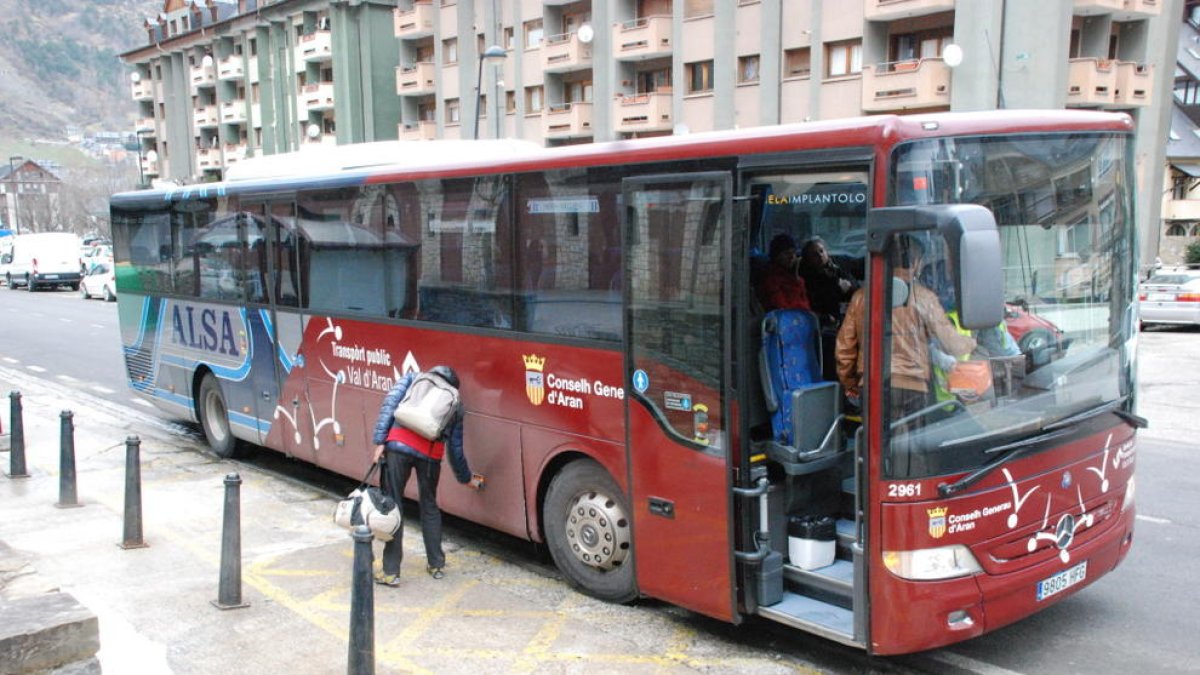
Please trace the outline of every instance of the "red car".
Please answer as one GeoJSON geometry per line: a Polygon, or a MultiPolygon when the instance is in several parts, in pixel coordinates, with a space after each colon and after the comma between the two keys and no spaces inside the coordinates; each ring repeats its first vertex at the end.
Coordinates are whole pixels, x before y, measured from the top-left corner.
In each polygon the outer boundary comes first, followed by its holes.
{"type": "Polygon", "coordinates": [[[1016,342],[1022,353],[1027,353],[1063,343],[1063,331],[1053,323],[1035,314],[1029,312],[1027,306],[1023,303],[1005,303],[1005,322],[1007,330],[1016,342]]]}

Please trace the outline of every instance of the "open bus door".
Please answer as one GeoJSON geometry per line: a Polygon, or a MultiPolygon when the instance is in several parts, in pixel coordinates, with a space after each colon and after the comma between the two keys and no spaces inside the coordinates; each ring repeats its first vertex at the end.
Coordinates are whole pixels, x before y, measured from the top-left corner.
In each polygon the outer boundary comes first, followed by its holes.
{"type": "Polygon", "coordinates": [[[735,620],[731,502],[731,452],[734,428],[727,394],[731,377],[730,267],[731,177],[725,172],[634,178],[623,180],[626,320],[625,346],[626,427],[637,583],[641,592],[717,618],[735,620]]]}

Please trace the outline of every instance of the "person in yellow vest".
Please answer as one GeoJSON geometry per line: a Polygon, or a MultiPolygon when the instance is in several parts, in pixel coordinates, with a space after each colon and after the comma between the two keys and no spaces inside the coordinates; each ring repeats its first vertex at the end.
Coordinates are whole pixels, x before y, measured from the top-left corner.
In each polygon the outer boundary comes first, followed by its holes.
{"type": "Polygon", "coordinates": [[[974,352],[956,357],[945,352],[936,338],[931,339],[929,347],[933,373],[933,388],[936,401],[948,401],[964,395],[968,400],[986,395],[991,386],[991,372],[986,360],[970,359],[974,354],[986,357],[1007,357],[1020,355],[1021,351],[1002,320],[997,326],[973,331],[962,327],[957,311],[954,290],[951,284],[944,284],[938,294],[943,306],[953,308],[946,312],[946,316],[959,334],[975,338],[977,345],[974,352]],[[951,378],[952,373],[958,374],[958,378],[951,378]]]}

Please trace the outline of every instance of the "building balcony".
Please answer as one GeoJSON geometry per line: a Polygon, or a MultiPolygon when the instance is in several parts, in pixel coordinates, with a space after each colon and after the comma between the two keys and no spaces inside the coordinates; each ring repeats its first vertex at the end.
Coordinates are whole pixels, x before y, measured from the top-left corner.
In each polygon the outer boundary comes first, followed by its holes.
{"type": "Polygon", "coordinates": [[[612,50],[614,58],[621,61],[635,61],[670,56],[673,50],[671,42],[672,24],[672,17],[667,15],[644,17],[614,24],[612,50]]]}
{"type": "Polygon", "coordinates": [[[194,124],[196,128],[207,128],[216,127],[219,122],[218,106],[214,105],[210,105],[205,107],[194,109],[194,124]]]}
{"type": "Polygon", "coordinates": [[[148,159],[143,156],[140,161],[141,167],[141,172],[145,177],[156,176],[160,174],[159,162],[157,159],[153,160],[148,159]]]}
{"type": "Polygon", "coordinates": [[[221,122],[227,124],[243,124],[247,121],[246,112],[246,103],[245,99],[238,99],[231,101],[223,102],[220,107],[221,122]]]}
{"type": "Polygon", "coordinates": [[[910,17],[923,16],[936,13],[951,11],[955,9],[955,0],[868,0],[864,9],[864,19],[871,21],[891,21],[910,17]]]}
{"type": "Polygon", "coordinates": [[[154,93],[153,82],[147,78],[144,77],[138,81],[132,84],[131,90],[132,98],[136,101],[151,101],[154,97],[154,93]]]}
{"type": "Polygon", "coordinates": [[[319,30],[300,37],[298,46],[296,48],[296,60],[298,63],[332,61],[332,46],[331,31],[325,30],[319,30]]]}
{"type": "Polygon", "coordinates": [[[1118,62],[1114,106],[1120,108],[1145,106],[1150,105],[1153,94],[1153,66],[1131,62],[1118,62]]]}
{"type": "Polygon", "coordinates": [[[153,117],[139,118],[135,123],[135,132],[142,136],[155,137],[156,133],[156,127],[155,120],[153,117]]]}
{"type": "Polygon", "coordinates": [[[425,121],[407,122],[399,124],[398,134],[399,140],[406,141],[433,140],[437,139],[437,125],[436,121],[423,120],[425,121]]]}
{"type": "Polygon", "coordinates": [[[248,145],[244,143],[237,144],[224,144],[224,164],[227,166],[236,163],[245,159],[248,151],[248,145]]]}
{"type": "Polygon", "coordinates": [[[209,87],[214,87],[217,80],[215,64],[206,66],[202,64],[190,68],[190,80],[192,88],[209,87]]]}
{"type": "Polygon", "coordinates": [[[1112,106],[1115,102],[1115,94],[1117,86],[1117,73],[1116,62],[1108,59],[1088,58],[1069,59],[1067,106],[1086,107],[1112,106]]]}
{"type": "Polygon", "coordinates": [[[669,131],[673,128],[672,107],[672,91],[661,89],[655,92],[631,95],[617,95],[614,101],[613,113],[615,122],[614,127],[615,132],[624,133],[669,131]]]}
{"type": "Polygon", "coordinates": [[[1086,15],[1113,14],[1116,20],[1129,20],[1160,15],[1164,0],[1074,0],[1073,10],[1075,15],[1086,15]]]}
{"type": "Polygon", "coordinates": [[[261,105],[260,103],[255,103],[251,105],[251,118],[250,120],[251,126],[257,127],[261,127],[263,119],[261,105]]]}
{"type": "Polygon", "coordinates": [[[322,83],[310,84],[304,86],[300,102],[304,109],[308,111],[320,111],[334,109],[334,84],[331,82],[320,82],[322,83]]]}
{"type": "Polygon", "coordinates": [[[590,44],[585,44],[579,40],[576,33],[548,36],[542,44],[543,72],[564,72],[592,68],[592,49],[590,44]]]}
{"type": "Polygon", "coordinates": [[[885,112],[939,108],[949,109],[950,101],[950,89],[951,69],[938,57],[925,59],[893,62],[874,65],[864,65],[862,73],[862,105],[865,112],[885,112]]]}
{"type": "Polygon", "coordinates": [[[435,80],[437,69],[433,62],[421,62],[413,64],[398,66],[396,70],[396,84],[397,94],[402,96],[409,95],[430,95],[436,92],[435,80]]]}
{"type": "Polygon", "coordinates": [[[543,111],[543,134],[545,138],[555,139],[585,137],[593,136],[592,121],[593,103],[589,101],[551,105],[543,111]]]}
{"type": "Polygon", "coordinates": [[[406,10],[395,9],[393,19],[395,36],[400,39],[410,39],[426,37],[433,34],[434,9],[431,0],[422,0],[414,3],[412,9],[406,10]]]}
{"type": "Polygon", "coordinates": [[[1161,218],[1168,221],[1176,220],[1183,221],[1200,221],[1200,200],[1196,199],[1186,199],[1182,200],[1170,200],[1165,203],[1161,218]]]}
{"type": "Polygon", "coordinates": [[[243,58],[239,55],[230,55],[220,60],[217,65],[217,77],[222,81],[243,79],[244,73],[243,58]]]}
{"type": "Polygon", "coordinates": [[[223,167],[220,148],[214,147],[197,147],[196,152],[197,166],[200,172],[219,170],[223,167]]]}

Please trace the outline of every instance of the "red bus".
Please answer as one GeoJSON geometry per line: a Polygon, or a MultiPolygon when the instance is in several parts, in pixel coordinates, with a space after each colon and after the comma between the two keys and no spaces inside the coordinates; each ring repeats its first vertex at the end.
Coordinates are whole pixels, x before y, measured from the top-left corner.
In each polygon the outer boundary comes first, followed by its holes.
{"type": "Polygon", "coordinates": [[[914,652],[981,635],[1069,597],[1113,569],[1130,550],[1134,520],[1135,320],[1132,312],[1136,262],[1131,122],[1120,114],[1038,111],[879,117],[553,148],[514,142],[384,143],[265,161],[224,182],[119,194],[111,202],[122,333],[130,387],[170,413],[198,422],[219,456],[254,443],[356,478],[369,464],[372,423],[387,388],[405,372],[449,363],[462,378],[469,463],[489,481],[481,493],[445,482],[439,500],[449,513],[546,546],[568,582],[586,593],[616,602],[652,596],[735,624],[754,614],[879,654],[914,652]],[[841,303],[822,318],[802,309],[763,311],[755,288],[769,243],[778,235],[823,240],[831,259],[860,286],[858,329],[843,330],[841,303]],[[935,349],[951,351],[934,308],[955,315],[957,333],[975,346],[937,372],[974,374],[968,383],[935,384],[935,349]],[[1013,351],[1013,307],[1054,329],[1013,351]],[[835,378],[839,367],[863,374],[848,392],[835,378]]]}

